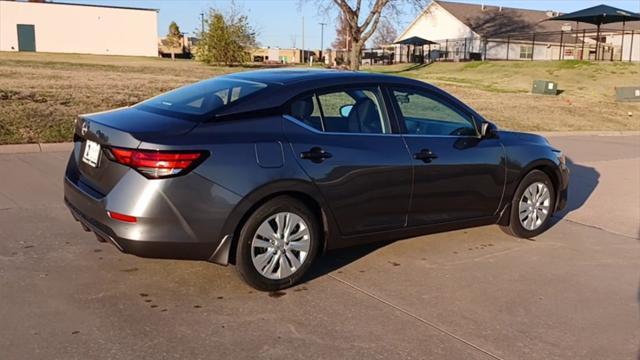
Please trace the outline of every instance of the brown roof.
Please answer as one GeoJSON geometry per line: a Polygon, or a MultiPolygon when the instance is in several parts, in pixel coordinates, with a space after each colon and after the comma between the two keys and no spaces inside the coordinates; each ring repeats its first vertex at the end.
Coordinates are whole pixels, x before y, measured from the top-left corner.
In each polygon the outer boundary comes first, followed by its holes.
{"type": "MultiPolygon", "coordinates": [[[[484,37],[493,38],[503,38],[508,35],[514,37],[531,37],[531,32],[558,32],[558,34],[537,34],[536,38],[542,41],[558,41],[563,25],[567,24],[572,26],[572,30],[591,30],[595,31],[596,27],[590,24],[558,21],[543,21],[560,14],[557,12],[545,11],[473,4],[434,0],[438,4],[478,34],[484,37]]],[[[622,30],[622,22],[604,25],[602,29],[613,30],[622,30]]],[[[628,22],[624,28],[628,29],[640,29],[640,22],[628,22]]]]}

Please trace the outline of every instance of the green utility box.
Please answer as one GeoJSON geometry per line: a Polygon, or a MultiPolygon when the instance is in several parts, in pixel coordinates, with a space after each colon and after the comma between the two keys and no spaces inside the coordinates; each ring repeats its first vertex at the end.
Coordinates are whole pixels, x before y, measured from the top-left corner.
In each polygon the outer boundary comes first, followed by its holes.
{"type": "Polygon", "coordinates": [[[532,90],[532,94],[558,95],[558,90],[557,83],[552,81],[544,80],[534,80],[532,90]]]}
{"type": "Polygon", "coordinates": [[[630,86],[626,87],[615,87],[616,93],[616,101],[623,102],[640,102],[640,86],[630,86]]]}

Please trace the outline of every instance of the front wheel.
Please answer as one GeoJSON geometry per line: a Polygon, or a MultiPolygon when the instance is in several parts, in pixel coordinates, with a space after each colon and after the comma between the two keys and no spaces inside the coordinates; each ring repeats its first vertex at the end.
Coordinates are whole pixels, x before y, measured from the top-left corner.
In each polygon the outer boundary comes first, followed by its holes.
{"type": "Polygon", "coordinates": [[[522,238],[532,238],[544,232],[549,226],[555,203],[555,189],[549,177],[543,172],[539,170],[533,170],[526,175],[521,182],[516,190],[511,205],[509,226],[501,226],[502,230],[511,235],[522,238]]]}
{"type": "Polygon", "coordinates": [[[317,217],[302,203],[294,198],[284,196],[270,200],[254,211],[245,223],[240,232],[237,248],[236,267],[242,278],[250,285],[258,290],[273,291],[291,286],[297,282],[309,268],[318,251],[319,235],[319,227],[317,217]]]}

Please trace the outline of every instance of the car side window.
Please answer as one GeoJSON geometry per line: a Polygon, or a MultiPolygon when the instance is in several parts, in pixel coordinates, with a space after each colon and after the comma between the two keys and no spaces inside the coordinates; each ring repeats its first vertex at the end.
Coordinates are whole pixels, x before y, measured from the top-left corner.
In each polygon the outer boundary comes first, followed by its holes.
{"type": "Polygon", "coordinates": [[[323,92],[303,96],[292,101],[288,107],[287,114],[320,131],[342,133],[381,134],[391,133],[391,127],[382,110],[382,98],[378,88],[356,88],[344,90],[323,92]]]}
{"type": "Polygon", "coordinates": [[[395,100],[401,113],[401,119],[404,123],[408,134],[418,135],[455,136],[477,136],[477,131],[472,117],[464,114],[445,103],[441,101],[437,98],[426,93],[417,92],[409,89],[393,89],[392,93],[395,100]]]}
{"type": "Polygon", "coordinates": [[[291,116],[311,127],[315,128],[316,130],[323,131],[322,118],[315,94],[310,94],[297,99],[296,99],[290,103],[287,113],[291,116]]]}
{"type": "Polygon", "coordinates": [[[320,93],[318,96],[319,102],[322,109],[325,131],[330,132],[372,134],[385,134],[391,132],[389,124],[383,113],[381,108],[382,98],[377,88],[365,88],[357,89],[350,89],[331,92],[320,93]]]}

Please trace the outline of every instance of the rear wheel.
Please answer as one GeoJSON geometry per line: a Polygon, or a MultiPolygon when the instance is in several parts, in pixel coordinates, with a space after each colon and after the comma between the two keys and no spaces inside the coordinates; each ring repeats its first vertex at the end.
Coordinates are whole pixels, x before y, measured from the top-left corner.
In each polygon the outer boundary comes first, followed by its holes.
{"type": "Polygon", "coordinates": [[[543,172],[538,170],[533,170],[524,177],[517,189],[512,200],[510,214],[509,226],[501,226],[502,230],[511,235],[522,238],[532,238],[544,232],[549,226],[555,202],[555,190],[551,181],[547,175],[543,172]]]}
{"type": "Polygon", "coordinates": [[[270,200],[258,208],[247,220],[241,230],[237,247],[236,267],[242,278],[250,285],[259,290],[270,291],[282,289],[293,285],[303,276],[310,266],[317,253],[319,240],[319,227],[317,218],[304,204],[292,197],[284,196],[270,200]]]}

